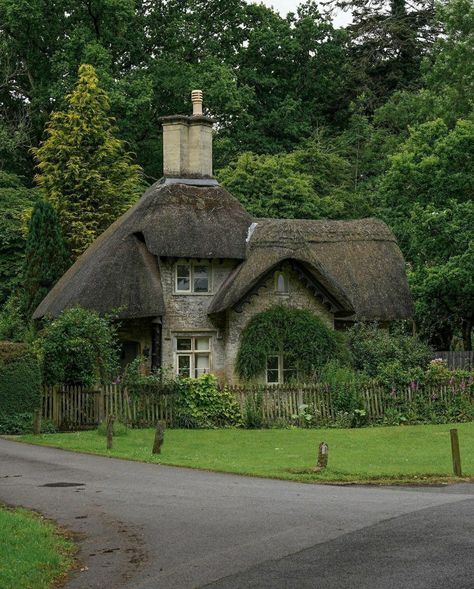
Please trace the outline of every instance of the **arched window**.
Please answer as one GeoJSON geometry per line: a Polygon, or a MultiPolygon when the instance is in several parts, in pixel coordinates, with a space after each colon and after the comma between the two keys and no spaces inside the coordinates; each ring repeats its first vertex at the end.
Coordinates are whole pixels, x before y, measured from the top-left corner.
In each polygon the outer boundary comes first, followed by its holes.
{"type": "Polygon", "coordinates": [[[275,289],[277,293],[282,294],[289,294],[289,282],[288,275],[284,272],[279,271],[275,273],[275,289]]]}

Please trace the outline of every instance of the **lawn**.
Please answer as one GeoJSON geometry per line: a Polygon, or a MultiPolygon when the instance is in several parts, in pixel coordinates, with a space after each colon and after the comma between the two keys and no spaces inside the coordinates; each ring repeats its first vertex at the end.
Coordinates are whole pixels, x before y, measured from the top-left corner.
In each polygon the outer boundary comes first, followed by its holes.
{"type": "Polygon", "coordinates": [[[27,435],[17,438],[22,441],[84,452],[148,462],[183,466],[225,472],[303,481],[407,480],[427,480],[451,478],[452,472],[449,429],[456,426],[459,430],[463,475],[474,478],[474,423],[463,424],[404,426],[355,429],[284,429],[250,430],[239,429],[193,430],[170,429],[166,431],[161,455],[151,455],[154,433],[152,429],[130,430],[127,435],[115,437],[113,450],[106,451],[106,439],[95,431],[43,435],[39,436],[27,435]],[[326,470],[317,474],[309,470],[315,465],[318,445],[322,441],[329,443],[329,464],[326,470]]]}
{"type": "Polygon", "coordinates": [[[5,589],[47,589],[54,586],[67,572],[73,565],[74,544],[62,534],[58,530],[52,523],[45,520],[38,515],[21,508],[11,509],[0,505],[0,588],[5,589]]]}

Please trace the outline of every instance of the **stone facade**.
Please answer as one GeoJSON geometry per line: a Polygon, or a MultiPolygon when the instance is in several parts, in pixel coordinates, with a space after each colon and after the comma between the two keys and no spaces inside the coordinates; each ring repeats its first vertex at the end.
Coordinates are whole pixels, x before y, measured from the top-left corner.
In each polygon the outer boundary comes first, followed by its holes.
{"type": "MultiPolygon", "coordinates": [[[[221,316],[211,318],[208,314],[208,309],[215,294],[238,262],[234,260],[225,260],[199,261],[199,263],[208,263],[210,268],[210,292],[203,294],[181,294],[176,292],[176,260],[165,260],[160,262],[161,275],[166,311],[162,318],[162,366],[173,371],[177,371],[176,344],[176,337],[210,337],[210,371],[223,381],[233,384],[239,382],[234,368],[239,346],[240,335],[248,322],[253,316],[271,307],[282,305],[300,309],[308,309],[323,320],[327,326],[334,328],[334,317],[319,301],[307,287],[302,284],[289,265],[284,265],[282,270],[287,280],[288,292],[284,293],[277,292],[275,275],[271,276],[246,303],[240,313],[231,309],[221,316]]],[[[121,339],[130,342],[137,342],[140,353],[150,358],[152,324],[150,320],[141,320],[126,321],[121,333],[121,339]]]]}

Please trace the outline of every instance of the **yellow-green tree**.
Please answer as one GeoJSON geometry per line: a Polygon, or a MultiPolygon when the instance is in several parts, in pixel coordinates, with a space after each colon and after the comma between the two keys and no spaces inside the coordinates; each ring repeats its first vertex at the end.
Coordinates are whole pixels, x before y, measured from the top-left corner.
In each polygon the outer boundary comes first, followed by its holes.
{"type": "Polygon", "coordinates": [[[66,110],[53,112],[46,127],[46,140],[34,151],[38,172],[35,178],[46,198],[57,211],[64,236],[74,257],[79,256],[94,239],[101,233],[121,214],[126,210],[137,197],[141,187],[141,168],[133,163],[131,155],[126,151],[124,142],[115,136],[114,120],[109,116],[110,103],[107,94],[100,86],[97,74],[91,65],[84,64],[79,67],[79,77],[72,92],[66,98],[66,110]]]}

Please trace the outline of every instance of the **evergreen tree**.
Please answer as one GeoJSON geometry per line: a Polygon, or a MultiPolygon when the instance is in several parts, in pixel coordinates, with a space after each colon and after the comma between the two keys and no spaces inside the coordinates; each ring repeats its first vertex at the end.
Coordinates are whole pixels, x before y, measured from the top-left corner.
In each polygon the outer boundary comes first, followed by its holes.
{"type": "Polygon", "coordinates": [[[24,304],[26,315],[30,318],[35,309],[67,268],[69,256],[62,236],[57,214],[52,205],[44,201],[38,201],[35,205],[29,225],[23,274],[24,298],[24,304]]]}
{"type": "Polygon", "coordinates": [[[34,152],[37,162],[38,173],[36,179],[46,198],[57,210],[63,234],[75,258],[121,214],[127,209],[138,195],[141,182],[140,168],[132,163],[131,155],[125,151],[124,142],[114,135],[113,119],[109,116],[109,99],[106,93],[100,86],[96,72],[91,65],[80,65],[79,78],[71,94],[66,97],[67,110],[53,113],[46,128],[47,138],[34,152]]]}

